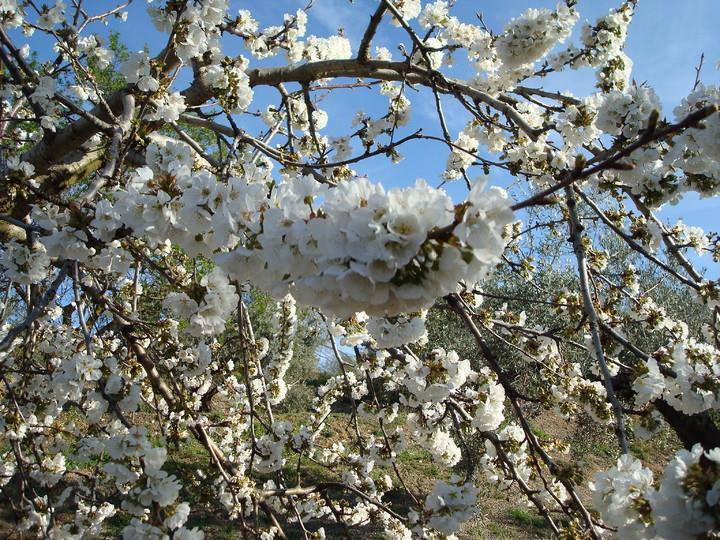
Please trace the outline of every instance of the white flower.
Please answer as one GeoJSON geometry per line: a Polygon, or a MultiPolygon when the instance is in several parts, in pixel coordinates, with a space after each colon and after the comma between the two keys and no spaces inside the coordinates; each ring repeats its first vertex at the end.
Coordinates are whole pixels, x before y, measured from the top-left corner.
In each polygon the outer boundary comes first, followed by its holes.
{"type": "Polygon", "coordinates": [[[190,511],[190,505],[184,502],[177,505],[174,513],[164,520],[163,524],[170,529],[173,530],[177,529],[183,526],[186,522],[188,518],[190,511]]]}
{"type": "Polygon", "coordinates": [[[648,372],[637,378],[633,384],[633,389],[636,393],[635,402],[638,407],[644,406],[662,395],[665,388],[665,380],[659,369],[658,365],[655,359],[651,358],[646,363],[648,372]]]}
{"type": "Polygon", "coordinates": [[[291,62],[297,62],[304,60],[311,62],[324,60],[343,59],[351,58],[352,54],[350,42],[346,37],[340,36],[332,36],[328,38],[321,38],[311,35],[304,41],[298,41],[292,42],[288,53],[288,57],[291,62]]]}
{"type": "Polygon", "coordinates": [[[648,516],[640,516],[637,509],[642,507],[643,502],[647,505],[647,500],[653,489],[653,473],[648,469],[643,467],[641,462],[627,453],[619,458],[615,467],[595,475],[595,481],[591,486],[594,506],[599,510],[603,520],[608,525],[618,528],[618,537],[623,538],[649,539],[655,537],[654,529],[646,524],[648,516]]]}
{"type": "Polygon", "coordinates": [[[450,535],[457,531],[461,523],[468,520],[475,511],[478,489],[470,483],[459,485],[447,483],[443,481],[436,481],[432,491],[427,497],[425,503],[425,510],[429,515],[428,522],[430,526],[444,534],[450,535]]]}
{"type": "Polygon", "coordinates": [[[478,403],[477,409],[472,421],[472,426],[481,431],[489,431],[496,430],[500,425],[504,419],[504,408],[505,392],[502,385],[493,380],[488,380],[482,391],[486,394],[485,400],[478,403]]]}
{"type": "Polygon", "coordinates": [[[434,457],[438,458],[444,466],[451,467],[457,464],[461,458],[461,450],[455,442],[450,434],[446,431],[439,429],[432,434],[429,450],[434,457]]]}
{"type": "Polygon", "coordinates": [[[159,87],[159,83],[155,78],[151,76],[151,67],[149,55],[144,51],[140,51],[135,53],[131,53],[129,58],[121,64],[119,72],[124,76],[128,83],[136,83],[140,90],[146,92],[155,92],[159,87]]]}
{"type": "Polygon", "coordinates": [[[367,324],[368,331],[377,344],[378,348],[392,348],[416,342],[427,342],[427,335],[425,324],[426,310],[419,313],[408,315],[400,315],[396,317],[390,318],[371,317],[367,324]]]}
{"type": "MultiPolygon", "coordinates": [[[[405,22],[409,21],[417,17],[421,11],[421,0],[392,0],[393,5],[397,8],[398,12],[405,22]]],[[[393,16],[391,20],[395,26],[400,26],[400,22],[393,16]]]]}
{"type": "Polygon", "coordinates": [[[155,107],[155,111],[145,116],[149,120],[160,120],[171,123],[179,120],[180,116],[186,109],[185,101],[185,97],[178,92],[172,92],[164,95],[159,100],[153,100],[155,107]]]}
{"type": "Polygon", "coordinates": [[[680,450],[668,464],[665,469],[659,489],[649,497],[655,529],[659,538],[682,540],[696,538],[719,525],[716,515],[708,514],[705,509],[706,500],[704,494],[697,495],[685,488],[684,481],[691,467],[696,467],[703,452],[701,445],[697,444],[690,451],[680,450]]]}
{"type": "Polygon", "coordinates": [[[51,261],[47,253],[46,247],[42,244],[36,244],[32,249],[25,245],[20,243],[15,240],[12,240],[5,245],[3,250],[0,254],[0,265],[4,270],[7,277],[11,280],[22,285],[27,285],[40,282],[47,276],[51,261]]]}
{"type": "Polygon", "coordinates": [[[146,451],[143,457],[144,461],[144,472],[150,476],[156,476],[159,472],[166,460],[167,454],[166,448],[162,447],[155,447],[146,451]]]}
{"type": "Polygon", "coordinates": [[[661,106],[658,98],[653,90],[644,86],[632,86],[626,92],[614,91],[605,95],[598,111],[596,123],[597,127],[607,133],[614,135],[621,135],[627,138],[633,137],[642,129],[646,128],[652,112],[661,110],[661,106]]]}
{"type": "Polygon", "coordinates": [[[515,68],[535,61],[546,55],[556,44],[565,40],[570,34],[579,14],[572,8],[568,8],[565,2],[560,2],[554,12],[548,9],[528,9],[524,14],[508,23],[503,32],[497,39],[495,45],[499,57],[508,68],[515,68]]]}

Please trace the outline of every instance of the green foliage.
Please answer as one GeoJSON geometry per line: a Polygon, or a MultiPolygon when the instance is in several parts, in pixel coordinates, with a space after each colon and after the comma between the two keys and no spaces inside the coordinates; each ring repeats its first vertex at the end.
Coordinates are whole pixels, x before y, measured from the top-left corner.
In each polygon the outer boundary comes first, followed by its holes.
{"type": "Polygon", "coordinates": [[[508,511],[508,515],[515,521],[522,525],[537,528],[544,528],[548,526],[544,518],[531,513],[524,509],[520,508],[513,508],[508,511]]]}
{"type": "Polygon", "coordinates": [[[107,94],[111,93],[121,88],[126,84],[124,78],[119,71],[120,64],[128,59],[130,55],[129,50],[120,40],[120,36],[118,32],[110,31],[107,48],[114,52],[113,61],[109,66],[102,68],[98,68],[96,60],[92,57],[88,59],[88,63],[90,70],[96,81],[100,90],[107,94]]]}

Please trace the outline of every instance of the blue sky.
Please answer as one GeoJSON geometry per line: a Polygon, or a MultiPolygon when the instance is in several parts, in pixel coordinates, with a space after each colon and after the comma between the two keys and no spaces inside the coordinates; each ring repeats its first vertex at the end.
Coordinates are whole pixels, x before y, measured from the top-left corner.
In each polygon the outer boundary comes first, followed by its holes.
{"type": "MultiPolygon", "coordinates": [[[[664,113],[671,117],[673,108],[691,88],[695,77],[695,66],[704,51],[705,57],[702,79],[707,85],[720,83],[720,75],[715,66],[720,58],[720,40],[717,33],[720,20],[720,0],[640,0],[630,28],[626,51],[634,61],[633,78],[640,83],[645,82],[654,88],[663,103],[664,113]]],[[[384,157],[374,159],[357,166],[357,170],[390,187],[410,184],[417,178],[424,178],[432,185],[438,185],[448,152],[440,143],[411,142],[399,149],[406,159],[394,166],[384,157]]],[[[308,33],[323,36],[331,35],[341,27],[356,48],[369,17],[377,4],[376,0],[316,0],[309,14],[308,33]]],[[[323,101],[321,105],[332,117],[326,133],[332,135],[349,131],[351,118],[358,110],[380,114],[386,109],[386,100],[374,91],[343,91],[323,101]]],[[[476,12],[482,12],[485,22],[498,33],[507,21],[530,7],[554,7],[555,1],[544,0],[457,0],[453,12],[463,20],[474,21],[476,12]]],[[[136,0],[131,7],[128,22],[112,21],[107,29],[97,23],[92,31],[104,36],[110,28],[121,32],[125,44],[133,51],[147,46],[153,54],[162,48],[166,38],[153,28],[146,13],[146,1],[136,0]]],[[[672,221],[682,217],[687,224],[700,226],[707,230],[717,230],[716,203],[690,195],[677,205],[664,207],[660,215],[672,221]]],[[[281,23],[283,12],[291,13],[306,5],[307,0],[271,0],[264,1],[232,0],[230,14],[248,8],[264,27],[281,23]]],[[[588,69],[564,72],[538,82],[549,90],[570,91],[580,96],[592,93],[595,80],[593,72],[588,69]]],[[[406,134],[422,126],[427,133],[440,135],[432,94],[427,91],[408,94],[413,103],[413,119],[406,134]]],[[[620,3],[604,0],[579,0],[580,21],[594,20],[620,3]]],[[[384,21],[373,44],[385,46],[396,54],[399,41],[406,41],[402,32],[384,21]]],[[[468,114],[451,100],[443,100],[451,135],[455,136],[468,119],[468,114]]],[[[278,103],[275,90],[258,90],[253,108],[263,109],[269,103],[278,103]]],[[[225,44],[227,54],[244,53],[239,39],[232,37],[225,44]]],[[[48,53],[48,40],[36,36],[30,41],[43,57],[48,53]]],[[[458,200],[464,195],[464,183],[458,182],[445,187],[458,200]]],[[[255,119],[244,117],[239,121],[251,132],[260,127],[255,119]]],[[[506,186],[510,178],[493,172],[492,182],[506,186]]],[[[94,7],[115,4],[104,0],[90,3],[94,7]]],[[[712,265],[707,255],[699,262],[712,265]]],[[[275,64],[285,61],[281,58],[269,61],[275,64]]],[[[463,75],[461,66],[456,74],[463,75]]],[[[179,87],[186,81],[179,79],[179,87]]]]}

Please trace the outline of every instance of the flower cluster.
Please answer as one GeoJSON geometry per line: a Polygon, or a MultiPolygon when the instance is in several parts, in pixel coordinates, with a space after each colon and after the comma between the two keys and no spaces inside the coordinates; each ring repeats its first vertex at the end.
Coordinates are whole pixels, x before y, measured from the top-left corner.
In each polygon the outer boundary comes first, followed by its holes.
{"type": "Polygon", "coordinates": [[[293,357],[293,341],[296,333],[297,321],[295,301],[291,295],[286,295],[277,305],[277,311],[273,320],[274,327],[277,332],[277,338],[272,341],[276,344],[277,350],[268,360],[263,373],[267,387],[267,391],[271,404],[276,405],[283,401],[287,394],[288,388],[284,378],[293,357]]]}
{"type": "Polygon", "coordinates": [[[219,264],[230,274],[241,280],[249,279],[277,295],[290,291],[302,303],[320,306],[340,316],[347,316],[364,309],[368,314],[391,316],[424,308],[449,291],[446,285],[461,279],[478,280],[497,261],[504,247],[503,228],[512,218],[504,192],[496,187],[483,193],[483,183],[477,183],[469,195],[467,205],[460,209],[461,219],[456,225],[456,213],[447,194],[419,182],[413,187],[388,192],[364,179],[348,181],[331,190],[308,176],[281,185],[271,198],[270,207],[262,211],[262,228],[244,247],[215,257],[219,264]],[[314,202],[322,197],[321,205],[314,202]]]}
{"type": "Polygon", "coordinates": [[[246,73],[247,61],[244,57],[234,58],[225,57],[203,69],[203,79],[216,93],[219,101],[224,108],[232,114],[239,114],[247,110],[253,99],[253,91],[250,86],[248,77],[246,73]]]}
{"type": "Polygon", "coordinates": [[[350,58],[352,54],[350,42],[346,37],[340,36],[333,36],[326,38],[321,38],[311,35],[304,41],[295,41],[291,44],[288,54],[289,61],[298,62],[302,60],[310,62],[325,60],[342,59],[350,58]]]}
{"type": "Polygon", "coordinates": [[[159,83],[153,75],[153,67],[151,63],[151,59],[146,51],[138,51],[140,52],[131,53],[129,58],[120,66],[120,72],[128,83],[132,83],[136,85],[139,90],[146,92],[153,92],[157,91],[159,87],[159,83]]]}
{"type": "Polygon", "coordinates": [[[442,348],[432,352],[427,361],[423,362],[416,358],[411,357],[405,368],[406,378],[404,383],[412,397],[409,403],[417,405],[428,402],[434,403],[442,401],[463,385],[472,373],[468,359],[460,361],[458,355],[453,351],[446,353],[442,348]]]}
{"type": "MultiPolygon", "coordinates": [[[[421,0],[390,0],[404,21],[409,21],[417,17],[421,11],[421,0]]],[[[394,25],[400,26],[400,22],[393,17],[392,20],[394,25]]]]}
{"type": "Polygon", "coordinates": [[[44,245],[37,243],[32,249],[15,241],[11,241],[4,247],[0,261],[0,265],[4,270],[7,277],[11,280],[22,285],[26,285],[39,282],[46,277],[48,269],[50,265],[50,258],[47,254],[44,245]]]}
{"type": "Polygon", "coordinates": [[[425,503],[425,511],[429,514],[428,522],[431,527],[447,535],[451,534],[458,530],[460,524],[470,518],[474,511],[478,493],[478,489],[472,484],[447,483],[443,481],[436,481],[432,491],[427,497],[425,503]]]}
{"type": "Polygon", "coordinates": [[[597,128],[609,134],[631,138],[638,134],[641,130],[647,128],[651,114],[662,109],[659,100],[653,89],[642,86],[633,86],[626,92],[614,91],[605,95],[597,114],[596,124],[597,128]]]}
{"type": "Polygon", "coordinates": [[[691,539],[720,527],[720,448],[705,452],[698,443],[690,450],[680,450],[666,467],[658,489],[653,482],[653,473],[638,460],[629,455],[622,456],[615,467],[597,474],[591,487],[595,506],[599,509],[604,523],[618,528],[618,537],[622,539],[683,538],[691,539]]]}
{"type": "Polygon", "coordinates": [[[600,96],[594,95],[580,101],[578,104],[570,104],[562,111],[558,113],[556,126],[558,131],[562,137],[563,144],[568,147],[579,147],[590,143],[599,137],[602,133],[596,123],[596,119],[599,107],[604,104],[604,100],[600,96]]]}
{"type": "Polygon", "coordinates": [[[661,398],[678,411],[689,415],[720,407],[720,352],[715,347],[692,338],[683,337],[656,351],[643,367],[643,373],[635,381],[633,387],[636,393],[636,404],[643,406],[656,399],[661,398]]]}
{"type": "Polygon", "coordinates": [[[392,348],[407,344],[413,343],[424,344],[427,340],[427,332],[425,326],[426,310],[419,313],[409,314],[401,314],[395,317],[371,317],[367,323],[367,330],[379,348],[392,348]]]}
{"type": "MultiPolygon", "coordinates": [[[[703,129],[690,129],[675,138],[673,146],[665,157],[665,163],[682,170],[686,175],[688,183],[702,195],[707,196],[717,195],[720,184],[720,147],[718,140],[720,133],[720,114],[715,113],[703,123],[703,129]]],[[[675,118],[679,121],[692,112],[707,106],[720,106],[720,88],[716,86],[705,86],[701,84],[682,100],[682,102],[674,111],[675,118]]]]}
{"type": "Polygon", "coordinates": [[[564,2],[560,2],[554,11],[547,9],[536,9],[532,8],[508,23],[503,32],[495,41],[495,47],[500,58],[506,67],[513,69],[537,61],[546,55],[556,44],[564,41],[570,34],[579,16],[576,10],[564,2]]]}
{"type": "Polygon", "coordinates": [[[183,292],[168,294],[163,302],[164,307],[170,310],[174,316],[190,320],[187,329],[188,333],[196,337],[217,335],[225,329],[226,320],[236,307],[239,299],[234,287],[229,282],[226,276],[216,268],[200,281],[200,286],[203,290],[201,302],[197,302],[183,292]]]}
{"type": "Polygon", "coordinates": [[[474,66],[477,71],[496,70],[498,66],[498,60],[492,44],[493,39],[490,33],[478,26],[462,21],[449,13],[448,1],[440,0],[426,4],[419,19],[420,24],[426,29],[433,28],[438,28],[437,40],[441,43],[451,46],[456,45],[465,49],[469,60],[474,66]]]}
{"type": "Polygon", "coordinates": [[[604,91],[610,91],[614,89],[623,90],[627,87],[633,63],[623,50],[627,35],[627,30],[632,18],[634,6],[634,2],[625,2],[618,9],[613,9],[605,16],[600,18],[593,24],[583,25],[581,38],[584,46],[582,50],[577,52],[573,50],[568,51],[570,58],[570,64],[574,69],[587,65],[600,68],[597,72],[598,87],[604,91]]]}

